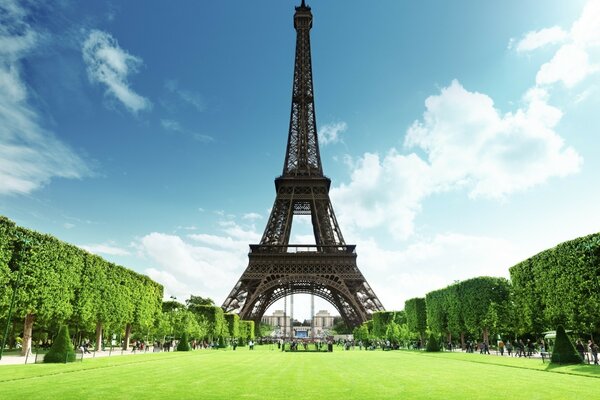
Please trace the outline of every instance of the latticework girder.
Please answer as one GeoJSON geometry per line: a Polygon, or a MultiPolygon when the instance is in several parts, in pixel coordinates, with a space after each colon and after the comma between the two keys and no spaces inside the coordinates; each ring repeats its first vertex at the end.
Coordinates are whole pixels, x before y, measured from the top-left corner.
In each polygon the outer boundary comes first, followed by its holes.
{"type": "Polygon", "coordinates": [[[251,246],[248,266],[221,307],[226,311],[238,313],[241,318],[259,322],[268,307],[281,298],[298,293],[312,294],[328,301],[336,308],[348,326],[354,327],[369,319],[372,312],[385,310],[357,267],[355,245],[346,245],[329,197],[330,179],[323,175],[317,137],[309,33],[312,26],[312,12],[303,1],[301,6],[296,8],[294,23],[297,34],[291,113],[287,148],[282,177],[275,179],[276,197],[260,244],[251,246]],[[292,223],[294,215],[310,215],[314,233],[316,245],[289,245],[292,223]]]}

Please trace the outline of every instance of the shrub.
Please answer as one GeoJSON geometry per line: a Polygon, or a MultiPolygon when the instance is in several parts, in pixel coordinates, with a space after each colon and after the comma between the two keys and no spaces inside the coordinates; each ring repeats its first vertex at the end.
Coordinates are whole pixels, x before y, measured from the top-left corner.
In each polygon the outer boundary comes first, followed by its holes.
{"type": "Polygon", "coordinates": [[[60,327],[58,334],[48,352],[44,358],[44,363],[59,363],[74,362],[76,358],[73,346],[70,340],[69,336],[68,327],[64,325],[60,327]]]}
{"type": "Polygon", "coordinates": [[[429,337],[429,339],[426,346],[426,351],[429,352],[438,352],[440,351],[439,338],[435,335],[432,332],[429,337]]]}
{"type": "Polygon", "coordinates": [[[187,333],[183,333],[180,340],[177,345],[177,351],[191,351],[191,347],[189,342],[189,338],[187,333]]]}
{"type": "Polygon", "coordinates": [[[563,326],[559,325],[556,331],[556,335],[554,348],[552,354],[551,361],[552,363],[567,364],[575,364],[582,363],[583,361],[569,338],[566,333],[563,326]]]}

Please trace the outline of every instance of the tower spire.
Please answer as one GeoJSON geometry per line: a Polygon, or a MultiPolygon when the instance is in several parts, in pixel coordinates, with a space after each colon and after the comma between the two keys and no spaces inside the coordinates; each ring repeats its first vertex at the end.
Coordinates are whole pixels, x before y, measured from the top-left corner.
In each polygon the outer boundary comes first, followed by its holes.
{"type": "Polygon", "coordinates": [[[292,95],[292,100],[288,139],[286,154],[283,171],[283,176],[323,176],[317,136],[312,71],[310,40],[310,33],[313,17],[310,9],[303,0],[301,6],[295,8],[294,21],[294,27],[297,33],[292,95]]]}

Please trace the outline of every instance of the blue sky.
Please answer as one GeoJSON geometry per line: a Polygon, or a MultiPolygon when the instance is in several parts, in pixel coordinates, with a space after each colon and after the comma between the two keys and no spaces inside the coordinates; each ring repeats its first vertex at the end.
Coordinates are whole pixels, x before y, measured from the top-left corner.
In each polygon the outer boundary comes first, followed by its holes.
{"type": "MultiPolygon", "coordinates": [[[[600,1],[413,2],[309,1],[315,18],[311,35],[318,130],[325,173],[333,180],[331,196],[346,241],[357,245],[359,267],[387,309],[402,309],[405,300],[463,279],[483,275],[508,276],[508,267],[562,241],[600,230],[599,148],[597,142],[600,102],[600,1]]],[[[25,227],[48,233],[148,275],[165,285],[165,296],[209,295],[220,305],[247,265],[247,244],[259,241],[275,195],[273,180],[282,170],[289,119],[295,35],[292,23],[295,1],[145,2],[60,1],[56,3],[0,0],[0,212],[25,227]]],[[[309,241],[309,222],[296,218],[293,233],[295,242],[309,241]]],[[[298,316],[308,317],[306,299],[296,301],[298,316]]]]}

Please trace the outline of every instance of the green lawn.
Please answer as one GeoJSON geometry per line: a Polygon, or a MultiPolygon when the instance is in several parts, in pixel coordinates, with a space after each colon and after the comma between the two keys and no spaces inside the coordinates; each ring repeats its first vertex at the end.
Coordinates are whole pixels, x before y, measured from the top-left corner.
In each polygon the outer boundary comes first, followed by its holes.
{"type": "Polygon", "coordinates": [[[0,399],[218,399],[494,399],[600,399],[600,366],[574,366],[554,367],[536,360],[457,353],[420,353],[405,351],[343,351],[337,348],[333,353],[285,353],[260,346],[254,352],[246,349],[152,354],[91,359],[71,364],[0,366],[0,399]]]}

